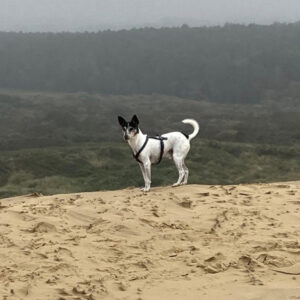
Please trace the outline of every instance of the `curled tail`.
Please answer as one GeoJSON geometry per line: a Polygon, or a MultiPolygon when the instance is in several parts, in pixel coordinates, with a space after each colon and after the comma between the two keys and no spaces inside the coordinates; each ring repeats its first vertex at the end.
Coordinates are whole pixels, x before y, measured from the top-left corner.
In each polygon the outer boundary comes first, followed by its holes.
{"type": "Polygon", "coordinates": [[[192,133],[188,136],[190,141],[192,139],[198,134],[200,128],[198,122],[192,119],[184,119],[182,122],[186,124],[188,124],[192,125],[194,129],[193,133],[192,133]]]}

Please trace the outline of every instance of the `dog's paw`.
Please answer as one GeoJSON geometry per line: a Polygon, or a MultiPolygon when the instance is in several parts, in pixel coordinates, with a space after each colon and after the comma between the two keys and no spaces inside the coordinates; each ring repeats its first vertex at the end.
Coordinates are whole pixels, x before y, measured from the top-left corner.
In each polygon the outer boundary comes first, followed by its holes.
{"type": "Polygon", "coordinates": [[[187,182],[183,182],[181,183],[179,184],[181,185],[187,185],[187,182]]]}
{"type": "Polygon", "coordinates": [[[141,191],[145,192],[149,192],[150,188],[143,187],[145,188],[141,188],[141,191]]]}
{"type": "Polygon", "coordinates": [[[179,183],[175,183],[171,186],[174,187],[178,187],[180,184],[179,183]]]}

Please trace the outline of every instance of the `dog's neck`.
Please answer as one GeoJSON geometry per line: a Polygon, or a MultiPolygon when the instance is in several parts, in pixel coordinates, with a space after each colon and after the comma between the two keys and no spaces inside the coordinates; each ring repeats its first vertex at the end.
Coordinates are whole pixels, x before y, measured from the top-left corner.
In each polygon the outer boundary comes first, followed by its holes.
{"type": "Polygon", "coordinates": [[[146,135],[142,133],[142,132],[139,128],[139,132],[133,137],[129,140],[128,139],[128,143],[135,154],[136,153],[137,153],[143,145],[146,139],[146,135]]]}

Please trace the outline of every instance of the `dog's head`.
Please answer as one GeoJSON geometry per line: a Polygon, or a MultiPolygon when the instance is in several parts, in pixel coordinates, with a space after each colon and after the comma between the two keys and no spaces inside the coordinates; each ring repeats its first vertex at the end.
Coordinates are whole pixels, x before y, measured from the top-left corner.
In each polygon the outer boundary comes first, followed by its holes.
{"type": "Polygon", "coordinates": [[[127,141],[134,137],[135,135],[139,133],[139,129],[138,127],[139,121],[136,115],[134,115],[129,123],[123,117],[119,116],[118,115],[118,120],[120,125],[122,128],[124,136],[124,139],[127,141]]]}

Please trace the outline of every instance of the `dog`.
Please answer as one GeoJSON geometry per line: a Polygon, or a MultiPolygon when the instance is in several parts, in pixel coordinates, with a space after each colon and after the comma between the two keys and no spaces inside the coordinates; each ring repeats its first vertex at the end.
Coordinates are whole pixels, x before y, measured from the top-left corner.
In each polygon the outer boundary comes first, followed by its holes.
{"type": "Polygon", "coordinates": [[[153,137],[143,134],[139,127],[139,122],[138,118],[135,114],[129,123],[123,117],[118,116],[119,123],[122,128],[125,141],[127,141],[132,150],[134,158],[137,160],[140,166],[145,184],[141,191],[147,192],[150,190],[151,184],[151,165],[159,163],[163,157],[167,157],[173,160],[178,171],[179,175],[177,182],[172,185],[174,187],[185,184],[187,184],[188,180],[189,171],[184,161],[190,149],[190,141],[195,138],[199,131],[199,126],[198,122],[192,119],[186,119],[181,122],[192,125],[195,130],[189,135],[179,132],[172,132],[153,137]]]}

